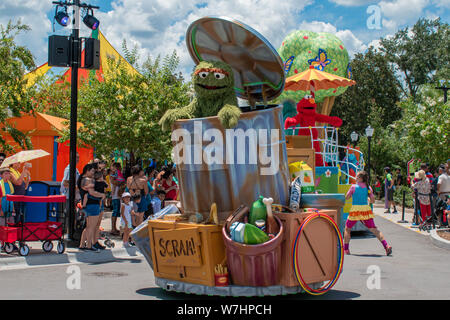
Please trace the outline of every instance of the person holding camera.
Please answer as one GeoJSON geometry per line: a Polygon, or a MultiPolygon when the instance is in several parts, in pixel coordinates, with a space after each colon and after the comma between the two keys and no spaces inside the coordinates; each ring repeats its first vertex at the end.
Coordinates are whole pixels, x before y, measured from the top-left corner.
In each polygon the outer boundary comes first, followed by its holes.
{"type": "MultiPolygon", "coordinates": [[[[19,172],[21,164],[18,162],[10,165],[11,179],[12,184],[13,182],[14,188],[14,195],[25,195],[30,181],[31,177],[29,169],[32,167],[31,163],[25,163],[23,167],[22,173],[19,172]]],[[[20,219],[20,212],[21,202],[14,202],[14,208],[15,214],[14,223],[18,223],[20,219]]]]}

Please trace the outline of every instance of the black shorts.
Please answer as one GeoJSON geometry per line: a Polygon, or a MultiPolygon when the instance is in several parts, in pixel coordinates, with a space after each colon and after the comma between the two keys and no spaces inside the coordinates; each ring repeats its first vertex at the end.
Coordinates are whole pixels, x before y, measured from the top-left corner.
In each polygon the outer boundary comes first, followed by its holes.
{"type": "Polygon", "coordinates": [[[388,201],[394,201],[394,190],[395,189],[391,188],[387,190],[387,195],[388,201]]]}

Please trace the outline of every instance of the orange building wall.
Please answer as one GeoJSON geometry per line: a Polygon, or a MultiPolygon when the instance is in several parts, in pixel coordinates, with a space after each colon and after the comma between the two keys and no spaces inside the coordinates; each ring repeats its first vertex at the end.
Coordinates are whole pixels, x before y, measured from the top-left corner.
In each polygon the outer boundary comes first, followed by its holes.
{"type": "MultiPolygon", "coordinates": [[[[71,144],[68,142],[58,144],[57,165],[57,181],[62,181],[63,176],[64,174],[64,170],[70,161],[70,145],[71,144]]],[[[89,148],[83,148],[77,147],[77,152],[79,153],[80,159],[77,168],[81,175],[83,167],[93,159],[94,153],[92,148],[88,149],[89,148]]]]}

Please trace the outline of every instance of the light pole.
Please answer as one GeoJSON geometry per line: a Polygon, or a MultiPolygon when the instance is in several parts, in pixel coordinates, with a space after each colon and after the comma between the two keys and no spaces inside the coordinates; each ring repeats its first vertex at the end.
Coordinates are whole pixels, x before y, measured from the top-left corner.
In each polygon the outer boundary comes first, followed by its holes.
{"type": "Polygon", "coordinates": [[[350,135],[351,140],[353,143],[354,147],[356,147],[356,141],[357,141],[359,136],[358,133],[357,134],[354,130],[350,135]]]}
{"type": "Polygon", "coordinates": [[[53,1],[52,3],[65,8],[66,10],[65,15],[61,15],[62,26],[66,26],[68,23],[67,6],[73,6],[73,25],[72,34],[70,38],[70,47],[71,86],[71,100],[70,123],[70,150],[69,183],[69,220],[68,231],[70,240],[74,240],[75,222],[75,208],[76,176],[77,120],[78,85],[78,70],[81,66],[81,40],[79,36],[80,22],[80,8],[87,9],[87,13],[82,21],[93,30],[97,29],[99,24],[98,20],[91,14],[93,9],[99,9],[99,6],[93,6],[82,3],[78,0],[73,0],[73,2],[53,1]],[[63,22],[62,19],[67,17],[63,22]]]}
{"type": "Polygon", "coordinates": [[[368,170],[369,186],[370,184],[370,162],[371,144],[371,139],[373,135],[374,131],[374,128],[373,128],[369,125],[365,130],[366,135],[368,139],[368,170]]]}
{"type": "Polygon", "coordinates": [[[445,82],[444,80],[440,80],[440,85],[442,86],[438,87],[434,87],[436,88],[434,89],[443,90],[444,94],[444,103],[448,102],[447,101],[447,92],[450,88],[445,86],[444,84],[445,82]]]}

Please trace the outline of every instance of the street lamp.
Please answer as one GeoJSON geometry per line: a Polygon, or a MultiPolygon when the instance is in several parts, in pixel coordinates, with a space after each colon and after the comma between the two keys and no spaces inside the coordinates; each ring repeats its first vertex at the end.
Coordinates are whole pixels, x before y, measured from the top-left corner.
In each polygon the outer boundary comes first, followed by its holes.
{"type": "Polygon", "coordinates": [[[368,139],[368,170],[369,186],[370,184],[370,161],[371,143],[371,139],[373,135],[374,131],[374,128],[373,128],[369,125],[365,130],[366,135],[368,139]]]}
{"type": "MultiPolygon", "coordinates": [[[[74,0],[71,2],[65,1],[53,1],[52,3],[56,5],[55,18],[57,22],[63,26],[67,26],[69,22],[67,11],[68,6],[73,6],[73,23],[72,34],[70,38],[70,55],[66,55],[70,58],[69,64],[71,68],[71,98],[70,121],[70,130],[69,185],[69,223],[68,228],[70,240],[74,240],[75,222],[75,212],[76,170],[77,126],[78,89],[78,69],[83,68],[81,65],[81,40],[79,36],[80,22],[80,8],[87,9],[87,13],[83,22],[89,27],[94,30],[98,27],[99,21],[93,17],[93,9],[99,9],[99,6],[92,6],[81,2],[81,0],[74,0]],[[64,10],[58,10],[61,6],[64,10]]],[[[49,58],[49,66],[51,64],[49,58]]]]}
{"type": "Polygon", "coordinates": [[[356,142],[358,139],[358,135],[354,130],[350,135],[351,141],[352,141],[354,146],[356,146],[356,142]]]}
{"type": "Polygon", "coordinates": [[[438,87],[434,87],[436,88],[434,89],[443,90],[444,94],[444,103],[448,102],[447,101],[447,92],[450,88],[450,87],[446,87],[445,84],[444,86],[445,80],[440,80],[440,85],[442,86],[438,87]]]}

